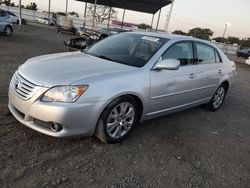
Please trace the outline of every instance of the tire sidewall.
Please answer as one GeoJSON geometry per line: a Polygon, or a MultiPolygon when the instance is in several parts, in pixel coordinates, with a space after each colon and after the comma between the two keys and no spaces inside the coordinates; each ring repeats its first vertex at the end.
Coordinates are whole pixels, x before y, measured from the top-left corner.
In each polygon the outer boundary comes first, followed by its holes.
{"type": "Polygon", "coordinates": [[[5,29],[5,35],[8,37],[10,37],[12,33],[12,30],[10,26],[6,26],[5,29]],[[7,33],[7,29],[10,29],[11,32],[9,34],[7,33]]]}
{"type": "Polygon", "coordinates": [[[223,104],[224,103],[227,92],[227,86],[226,88],[225,84],[223,84],[219,86],[216,90],[216,91],[213,96],[209,104],[210,108],[212,111],[216,111],[220,109],[223,104]],[[217,92],[222,86],[224,89],[224,95],[222,103],[218,106],[220,107],[215,108],[213,104],[214,100],[214,98],[217,92]]]}
{"type": "Polygon", "coordinates": [[[108,105],[102,114],[100,120],[103,126],[103,130],[106,138],[107,143],[113,144],[118,143],[126,139],[130,134],[138,121],[139,113],[139,108],[137,103],[132,97],[128,97],[124,96],[126,97],[122,97],[115,100],[108,105]],[[111,112],[118,104],[122,103],[123,102],[127,102],[131,104],[134,108],[135,112],[135,116],[134,121],[131,128],[130,129],[125,135],[118,139],[110,137],[107,131],[107,120],[111,112]]]}

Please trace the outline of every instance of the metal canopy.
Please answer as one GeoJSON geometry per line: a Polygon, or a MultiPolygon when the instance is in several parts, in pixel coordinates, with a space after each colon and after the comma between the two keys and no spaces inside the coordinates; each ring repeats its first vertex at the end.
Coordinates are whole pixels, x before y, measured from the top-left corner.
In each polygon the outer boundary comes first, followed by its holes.
{"type": "MultiPolygon", "coordinates": [[[[109,6],[111,7],[124,9],[141,12],[147,13],[154,14],[163,7],[168,5],[172,3],[173,0],[98,0],[97,3],[97,4],[102,5],[109,6]]],[[[75,0],[78,1],[86,2],[88,3],[95,4],[95,0],[75,0]]]]}

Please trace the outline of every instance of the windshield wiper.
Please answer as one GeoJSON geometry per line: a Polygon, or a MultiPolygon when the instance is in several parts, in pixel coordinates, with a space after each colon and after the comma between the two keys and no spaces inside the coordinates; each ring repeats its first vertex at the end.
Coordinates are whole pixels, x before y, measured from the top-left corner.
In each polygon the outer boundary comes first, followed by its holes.
{"type": "Polygon", "coordinates": [[[97,56],[97,57],[107,60],[111,61],[115,61],[116,62],[115,60],[109,57],[102,55],[101,55],[97,56]]]}

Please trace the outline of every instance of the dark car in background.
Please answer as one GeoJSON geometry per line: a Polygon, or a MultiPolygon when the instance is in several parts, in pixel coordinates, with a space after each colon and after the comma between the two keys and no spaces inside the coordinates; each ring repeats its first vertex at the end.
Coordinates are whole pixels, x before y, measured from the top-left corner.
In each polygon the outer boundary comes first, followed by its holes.
{"type": "Polygon", "coordinates": [[[238,57],[242,57],[248,59],[250,56],[250,48],[246,49],[239,50],[237,51],[237,55],[238,57]]]}

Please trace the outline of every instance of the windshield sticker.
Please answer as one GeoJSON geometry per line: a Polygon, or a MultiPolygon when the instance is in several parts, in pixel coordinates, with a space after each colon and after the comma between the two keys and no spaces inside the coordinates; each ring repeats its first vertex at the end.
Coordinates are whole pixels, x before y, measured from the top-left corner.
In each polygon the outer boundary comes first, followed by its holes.
{"type": "Polygon", "coordinates": [[[154,42],[158,42],[159,40],[159,38],[151,37],[147,36],[143,36],[141,39],[150,41],[154,42]]]}

